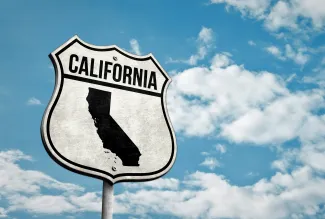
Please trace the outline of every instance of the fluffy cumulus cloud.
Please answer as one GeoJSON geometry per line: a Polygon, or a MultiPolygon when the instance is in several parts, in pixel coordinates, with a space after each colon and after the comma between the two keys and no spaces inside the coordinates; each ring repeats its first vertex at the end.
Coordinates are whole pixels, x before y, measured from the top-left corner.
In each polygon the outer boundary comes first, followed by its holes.
{"type": "Polygon", "coordinates": [[[73,198],[77,195],[78,199],[82,197],[81,193],[84,194],[84,188],[74,184],[60,182],[45,174],[39,171],[22,169],[18,164],[18,162],[23,160],[32,161],[32,158],[17,150],[12,150],[8,151],[0,151],[0,197],[3,202],[4,198],[9,205],[8,209],[0,208],[0,217],[6,215],[10,215],[11,212],[22,210],[32,213],[41,214],[57,214],[67,212],[73,212],[82,211],[83,209],[80,202],[73,202],[73,198]],[[56,191],[63,195],[55,195],[44,192],[43,190],[56,191]]]}
{"type": "MultiPolygon", "coordinates": [[[[301,218],[305,216],[316,218],[317,214],[322,212],[321,205],[325,203],[325,194],[322,189],[325,185],[325,179],[321,177],[320,170],[303,163],[290,172],[278,172],[269,179],[263,178],[251,185],[243,186],[237,186],[230,183],[224,176],[213,173],[202,172],[198,171],[185,176],[183,180],[168,178],[161,179],[151,183],[137,183],[132,186],[124,184],[125,191],[114,196],[114,214],[132,214],[135,218],[144,217],[148,214],[161,214],[175,216],[181,218],[245,218],[256,219],[263,218],[268,219],[301,218]]],[[[8,202],[8,209],[0,208],[0,217],[7,217],[13,212],[23,210],[35,215],[51,215],[61,214],[72,215],[78,212],[101,212],[101,192],[88,192],[78,185],[60,182],[48,176],[41,172],[22,169],[18,164],[20,160],[31,160],[31,158],[20,151],[1,151],[0,156],[0,168],[2,177],[0,187],[1,199],[8,202]],[[59,195],[46,194],[45,189],[52,191],[58,191],[59,195]]]]}
{"type": "Polygon", "coordinates": [[[187,136],[195,136],[218,135],[235,142],[252,142],[257,144],[280,143],[299,136],[311,117],[316,109],[320,109],[324,107],[324,92],[319,89],[291,92],[286,87],[286,80],[269,72],[264,71],[258,72],[249,71],[242,66],[234,64],[230,59],[229,55],[217,54],[212,60],[210,67],[196,67],[187,69],[173,76],[173,82],[169,91],[168,102],[169,110],[175,129],[187,136]]]}
{"type": "Polygon", "coordinates": [[[211,61],[211,66],[214,68],[223,67],[227,66],[232,63],[232,60],[228,57],[231,57],[231,54],[227,53],[223,53],[221,54],[216,54],[211,61]]]}
{"type": "Polygon", "coordinates": [[[325,24],[325,2],[320,0],[290,0],[286,1],[280,0],[273,1],[269,0],[211,0],[210,2],[213,4],[226,4],[227,8],[231,7],[236,9],[240,11],[243,15],[247,16],[254,17],[260,20],[264,20],[266,26],[269,30],[273,31],[277,31],[282,28],[289,29],[297,31],[302,27],[308,22],[311,23],[314,30],[319,30],[323,28],[325,24]]]}
{"type": "Polygon", "coordinates": [[[153,189],[149,190],[139,190],[135,192],[126,192],[117,196],[115,201],[120,205],[127,206],[127,211],[133,212],[141,215],[149,213],[154,213],[172,215],[182,218],[242,218],[259,219],[302,218],[305,216],[316,218],[317,213],[323,211],[319,205],[324,203],[325,199],[324,193],[322,188],[325,184],[325,180],[317,175],[310,167],[302,166],[289,173],[277,173],[269,179],[262,179],[252,185],[239,187],[231,184],[222,176],[212,173],[196,172],[187,176],[182,182],[182,189],[177,191],[162,191],[153,189]]]}
{"type": "Polygon", "coordinates": [[[210,67],[196,67],[184,70],[173,77],[173,82],[169,90],[168,103],[169,110],[174,126],[177,131],[182,132],[186,135],[201,136],[212,134],[228,121],[234,121],[244,114],[257,107],[261,107],[280,96],[284,96],[290,93],[286,87],[283,80],[268,72],[252,72],[247,70],[243,67],[232,63],[229,57],[222,54],[217,54],[213,60],[210,67]]]}
{"type": "Polygon", "coordinates": [[[279,98],[271,103],[263,109],[251,109],[231,123],[223,126],[222,134],[237,142],[246,141],[250,141],[258,144],[275,143],[283,142],[285,141],[299,136],[299,132],[303,129],[305,125],[308,125],[308,120],[310,117],[311,111],[320,106],[324,106],[323,92],[319,91],[305,93],[297,92],[299,93],[289,95],[279,98]]]}
{"type": "MultiPolygon", "coordinates": [[[[117,201],[129,204],[130,209],[140,209],[139,214],[151,213],[172,214],[182,218],[318,218],[322,218],[324,214],[325,195],[322,188],[325,184],[324,174],[325,170],[325,116],[320,113],[324,110],[325,104],[324,98],[325,94],[323,88],[305,88],[301,90],[290,91],[287,86],[297,75],[293,74],[288,77],[284,78],[270,72],[263,71],[257,72],[248,70],[244,66],[235,64],[231,59],[231,54],[221,53],[213,57],[210,65],[190,68],[174,74],[168,97],[168,105],[173,124],[176,130],[186,136],[215,136],[236,143],[253,143],[257,145],[275,145],[278,152],[278,158],[272,162],[270,167],[275,170],[275,174],[269,178],[263,178],[250,185],[242,186],[233,185],[224,177],[214,173],[195,172],[189,175],[180,183],[180,189],[176,191],[140,190],[132,193],[122,194],[117,201]],[[296,147],[291,148],[280,147],[285,141],[297,139],[296,147]],[[132,206],[133,199],[135,203],[145,196],[146,202],[132,206]],[[158,191],[163,200],[148,197],[158,197],[158,191]],[[161,203],[170,203],[165,206],[161,203]]],[[[265,49],[270,53],[283,60],[289,59],[300,65],[304,65],[309,59],[304,48],[295,49],[287,43],[283,50],[273,45],[265,49]]],[[[206,159],[200,164],[208,167],[212,170],[219,164],[206,152],[202,152],[206,159]]],[[[222,145],[217,145],[216,149],[221,153],[226,151],[222,145]]],[[[254,172],[247,176],[258,176],[254,172]]],[[[228,3],[237,1],[223,1],[228,3]]]]}
{"type": "MultiPolygon", "coordinates": [[[[33,162],[31,157],[18,150],[11,150],[7,151],[0,151],[0,199],[2,203],[6,203],[6,208],[0,206],[0,218],[9,218],[11,213],[19,211],[24,211],[34,215],[41,215],[45,217],[48,215],[55,215],[62,214],[71,215],[82,212],[93,212],[97,213],[101,212],[101,200],[102,202],[101,192],[88,192],[82,187],[75,184],[61,182],[39,171],[23,169],[19,164],[20,161],[26,161],[33,162]]],[[[158,191],[167,189],[170,190],[177,190],[179,185],[179,180],[171,178],[162,178],[155,181],[151,181],[146,183],[132,183],[126,184],[126,189],[154,189],[158,191]]],[[[118,204],[118,201],[114,206],[114,213],[119,214],[128,213],[132,214],[124,203],[118,204]]],[[[119,200],[119,194],[115,197],[119,200]]]]}
{"type": "Polygon", "coordinates": [[[299,28],[299,24],[304,23],[299,20],[310,21],[315,29],[319,29],[323,27],[325,23],[325,4],[323,1],[315,0],[292,0],[287,2],[285,1],[279,1],[275,4],[270,13],[266,21],[266,25],[269,29],[273,30],[277,30],[282,27],[287,28],[295,29],[299,28]]]}
{"type": "Polygon", "coordinates": [[[280,27],[293,28],[297,28],[295,11],[291,10],[289,3],[282,1],[278,1],[271,10],[266,20],[266,27],[271,30],[276,30],[280,28],[280,27]]]}

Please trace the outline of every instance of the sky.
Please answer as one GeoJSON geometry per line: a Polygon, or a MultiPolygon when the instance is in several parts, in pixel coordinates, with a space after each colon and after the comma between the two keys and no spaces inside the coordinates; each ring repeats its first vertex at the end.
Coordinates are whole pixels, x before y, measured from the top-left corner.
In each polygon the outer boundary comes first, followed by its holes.
{"type": "Polygon", "coordinates": [[[52,94],[55,84],[55,73],[48,55],[74,35],[93,45],[115,45],[138,56],[152,53],[172,79],[167,92],[167,108],[176,134],[178,150],[176,160],[171,170],[161,178],[150,182],[128,183],[117,183],[114,187],[114,219],[151,218],[201,218],[240,219],[325,218],[325,34],[325,2],[320,0],[212,0],[146,1],[142,0],[102,1],[17,1],[2,0],[0,10],[0,119],[0,218],[67,218],[100,218],[102,181],[68,171],[53,161],[46,152],[41,140],[40,129],[41,119],[52,94]]]}

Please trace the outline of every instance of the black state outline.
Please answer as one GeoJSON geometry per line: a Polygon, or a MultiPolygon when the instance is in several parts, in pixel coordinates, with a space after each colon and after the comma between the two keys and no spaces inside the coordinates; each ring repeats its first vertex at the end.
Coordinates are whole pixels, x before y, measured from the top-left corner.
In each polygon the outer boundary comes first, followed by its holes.
{"type": "MultiPolygon", "coordinates": [[[[114,179],[125,176],[146,176],[158,174],[162,172],[169,167],[174,157],[176,140],[166,115],[165,107],[165,98],[163,94],[164,91],[169,78],[165,74],[156,62],[151,55],[149,57],[141,58],[131,56],[118,49],[115,45],[109,48],[94,48],[84,44],[78,37],[74,39],[55,54],[60,66],[61,74],[61,81],[60,85],[59,90],[52,105],[50,109],[47,117],[46,126],[47,140],[49,141],[50,145],[47,144],[44,138],[43,133],[43,121],[42,119],[41,132],[42,141],[45,149],[51,158],[58,164],[64,168],[76,173],[90,177],[100,179],[107,182],[112,185],[119,182],[139,182],[150,181],[161,177],[166,174],[170,170],[167,170],[164,174],[148,179],[124,179],[115,181],[114,183],[107,179],[101,176],[81,171],[73,168],[63,163],[55,157],[49,149],[48,146],[50,146],[56,155],[68,163],[83,169],[89,170],[106,175],[114,179]],[[161,92],[161,104],[163,113],[170,135],[172,142],[172,152],[168,162],[164,167],[159,170],[153,172],[145,173],[135,173],[121,174],[113,175],[105,171],[90,167],[85,166],[74,162],[69,160],[63,156],[58,152],[54,146],[50,136],[49,125],[50,127],[50,119],[52,115],[54,109],[58,101],[63,88],[64,76],[63,67],[61,61],[58,56],[76,42],[88,49],[95,51],[109,51],[114,50],[127,57],[134,60],[138,61],[142,61],[151,60],[159,70],[166,79],[163,85],[161,92]]],[[[55,92],[57,86],[57,80],[59,72],[54,58],[50,52],[49,57],[54,67],[55,72],[56,76],[56,84],[53,93],[55,92]]],[[[52,95],[49,105],[53,98],[52,95]]]]}

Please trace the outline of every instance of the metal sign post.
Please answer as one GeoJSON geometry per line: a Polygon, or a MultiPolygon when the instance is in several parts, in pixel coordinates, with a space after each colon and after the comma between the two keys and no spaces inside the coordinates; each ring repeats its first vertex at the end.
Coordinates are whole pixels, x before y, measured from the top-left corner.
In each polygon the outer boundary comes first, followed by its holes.
{"type": "Polygon", "coordinates": [[[113,185],[110,184],[104,180],[103,183],[102,201],[102,219],[112,219],[113,217],[113,202],[114,198],[113,185]]]}
{"type": "Polygon", "coordinates": [[[167,173],[174,163],[176,156],[176,138],[168,114],[166,104],[166,92],[171,79],[151,54],[144,56],[137,56],[124,51],[116,46],[95,46],[87,43],[74,36],[49,55],[56,70],[56,85],[51,99],[44,114],[41,127],[41,133],[44,146],[50,156],[60,165],[74,172],[104,180],[103,187],[103,206],[102,219],[112,218],[113,206],[113,183],[125,181],[144,181],[156,179],[167,173]]]}

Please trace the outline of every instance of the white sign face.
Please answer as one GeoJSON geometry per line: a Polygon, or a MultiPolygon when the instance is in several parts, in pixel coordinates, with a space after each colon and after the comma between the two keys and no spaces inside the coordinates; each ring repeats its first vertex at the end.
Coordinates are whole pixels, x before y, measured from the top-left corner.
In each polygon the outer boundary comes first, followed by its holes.
{"type": "Polygon", "coordinates": [[[144,56],[136,56],[126,52],[115,46],[104,47],[87,44],[75,36],[49,55],[56,69],[56,84],[52,98],[44,114],[41,131],[44,145],[51,157],[61,165],[75,172],[90,176],[108,180],[112,183],[123,181],[142,181],[154,179],[163,175],[172,167],[176,154],[176,144],[175,135],[166,109],[166,91],[171,79],[151,54],[144,56]]]}

